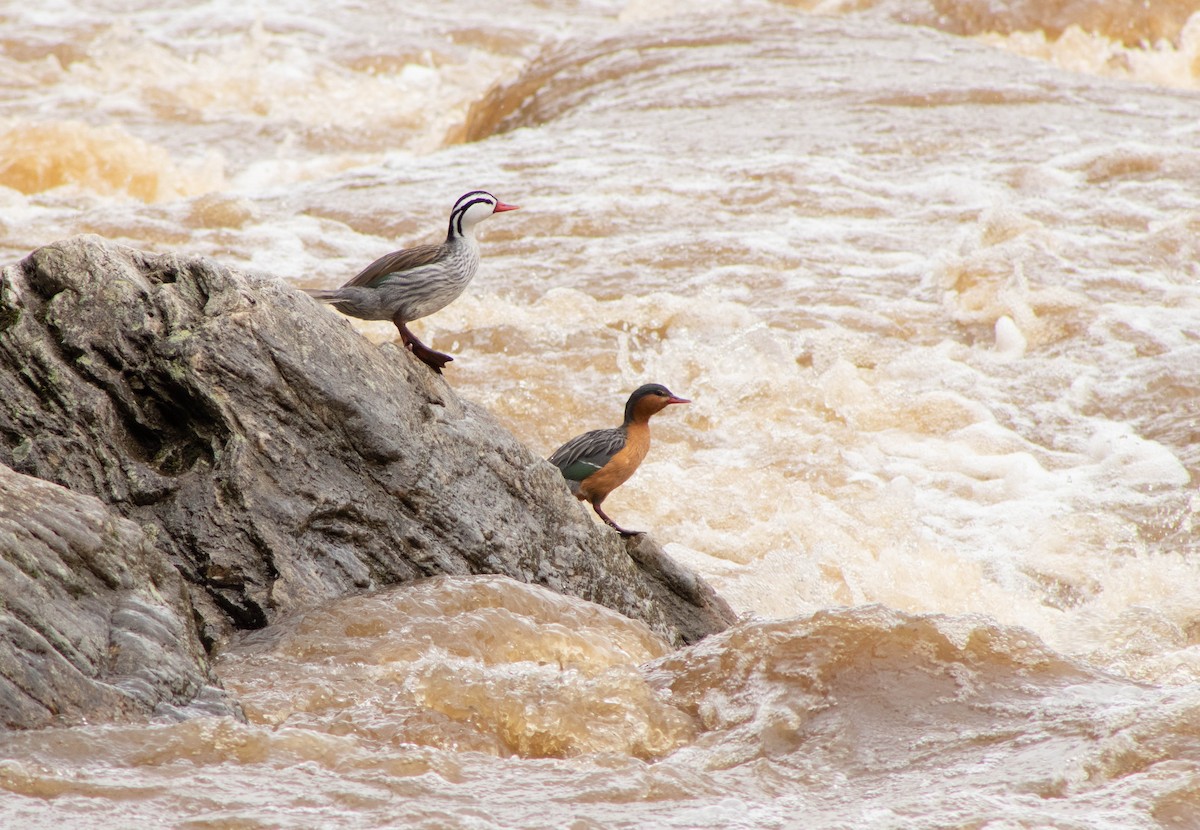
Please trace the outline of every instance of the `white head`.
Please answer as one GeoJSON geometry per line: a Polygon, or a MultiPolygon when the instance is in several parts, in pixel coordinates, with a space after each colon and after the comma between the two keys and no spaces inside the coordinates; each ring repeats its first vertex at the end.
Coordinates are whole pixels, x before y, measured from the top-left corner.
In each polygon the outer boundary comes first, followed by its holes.
{"type": "Polygon", "coordinates": [[[464,194],[456,202],[450,216],[448,239],[452,239],[458,236],[472,236],[474,225],[495,213],[518,209],[516,205],[509,205],[501,202],[489,193],[478,190],[464,194]]]}

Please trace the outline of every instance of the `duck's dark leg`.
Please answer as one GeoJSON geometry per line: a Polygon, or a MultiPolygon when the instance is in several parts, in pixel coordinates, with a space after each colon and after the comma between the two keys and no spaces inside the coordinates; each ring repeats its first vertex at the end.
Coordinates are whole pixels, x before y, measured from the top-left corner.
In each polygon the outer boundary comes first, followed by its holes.
{"type": "Polygon", "coordinates": [[[592,503],[593,509],[604,522],[617,531],[624,537],[629,537],[642,535],[645,531],[632,531],[624,529],[619,526],[610,518],[603,511],[598,503],[592,503]]]}
{"type": "Polygon", "coordinates": [[[407,327],[406,322],[397,315],[393,320],[399,331],[403,344],[417,357],[441,375],[444,366],[453,360],[451,356],[434,350],[423,344],[407,327]]]}

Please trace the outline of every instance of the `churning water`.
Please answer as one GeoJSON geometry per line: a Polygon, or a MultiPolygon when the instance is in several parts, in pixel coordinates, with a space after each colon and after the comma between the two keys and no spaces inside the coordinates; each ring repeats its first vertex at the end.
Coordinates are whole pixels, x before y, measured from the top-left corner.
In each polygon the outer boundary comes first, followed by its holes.
{"type": "MultiPolygon", "coordinates": [[[[648,462],[605,506],[622,525],[650,529],[671,555],[700,570],[746,619],[726,633],[674,654],[637,624],[588,604],[501,579],[437,580],[331,604],[230,645],[218,666],[250,719],[55,729],[7,736],[0,761],[0,822],[16,827],[1200,828],[1200,253],[1200,24],[1193,2],[752,2],[406,2],[54,2],[0,11],[0,246],[7,262],[66,235],[95,232],[146,250],[198,254],[305,286],[336,286],[387,250],[439,239],[456,196],[479,187],[523,208],[481,225],[482,268],[463,299],[414,327],[427,343],[457,355],[446,377],[544,455],[581,430],[617,424],[628,391],[654,380],[695,401],[659,416],[648,462]]],[[[371,339],[393,338],[391,324],[355,324],[371,339]]]]}

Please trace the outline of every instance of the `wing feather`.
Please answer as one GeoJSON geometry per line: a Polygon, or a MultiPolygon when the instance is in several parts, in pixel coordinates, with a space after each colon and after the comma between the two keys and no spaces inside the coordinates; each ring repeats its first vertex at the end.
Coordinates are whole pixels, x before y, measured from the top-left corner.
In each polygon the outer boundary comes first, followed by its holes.
{"type": "Polygon", "coordinates": [[[429,244],[417,246],[388,254],[374,261],[342,287],[374,287],[376,283],[389,275],[436,262],[442,254],[444,245],[429,244]]]}
{"type": "Polygon", "coordinates": [[[574,438],[563,445],[550,457],[549,461],[557,466],[568,480],[581,481],[604,466],[626,445],[626,434],[624,429],[620,427],[590,431],[574,438]]]}

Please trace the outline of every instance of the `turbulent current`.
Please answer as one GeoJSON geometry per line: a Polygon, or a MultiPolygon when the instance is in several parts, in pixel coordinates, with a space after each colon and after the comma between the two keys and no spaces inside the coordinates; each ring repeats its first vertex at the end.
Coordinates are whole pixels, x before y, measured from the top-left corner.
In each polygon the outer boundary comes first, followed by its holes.
{"type": "MultiPolygon", "coordinates": [[[[427,344],[456,355],[445,378],[544,456],[579,431],[618,424],[629,391],[654,380],[694,402],[657,417],[648,461],[604,506],[622,526],[648,529],[673,557],[699,570],[743,617],[731,630],[675,653],[640,625],[593,605],[499,578],[438,579],[335,602],[223,646],[217,672],[245,707],[247,723],[214,718],[11,733],[0,742],[0,825],[17,828],[1108,828],[1200,828],[1200,17],[1190,0],[747,2],[436,2],[74,2],[54,0],[0,10],[0,251],[7,263],[62,237],[91,232],[149,251],[200,254],[301,287],[334,287],[389,250],[440,239],[455,198],[478,187],[522,208],[480,225],[481,269],[462,299],[412,327],[427,344]]],[[[368,339],[392,339],[391,324],[354,323],[368,339]]]]}

